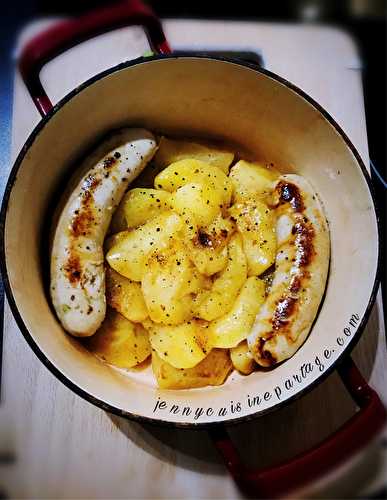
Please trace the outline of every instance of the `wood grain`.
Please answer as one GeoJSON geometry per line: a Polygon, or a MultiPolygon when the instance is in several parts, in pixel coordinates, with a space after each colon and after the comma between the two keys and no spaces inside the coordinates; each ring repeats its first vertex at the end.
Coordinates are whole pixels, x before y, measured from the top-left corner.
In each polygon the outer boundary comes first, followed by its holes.
{"type": "MultiPolygon", "coordinates": [[[[142,426],[105,413],[82,400],[63,385],[40,363],[21,335],[6,304],[4,321],[5,325],[3,383],[3,404],[0,408],[0,455],[8,453],[9,461],[0,463],[0,491],[12,498],[233,498],[240,497],[205,433],[142,426]]],[[[359,149],[366,163],[368,159],[360,65],[353,42],[342,32],[329,28],[251,23],[180,21],[165,21],[166,35],[174,48],[248,49],[261,50],[267,67],[294,82],[320,102],[338,121],[359,149]]],[[[337,375],[333,374],[314,391],[283,409],[252,422],[231,428],[231,433],[246,461],[254,465],[269,464],[288,457],[328,435],[355,411],[337,375]]],[[[61,56],[47,67],[43,74],[50,96],[57,99],[94,72],[129,57],[139,55],[145,46],[140,34],[123,29],[92,41],[61,56]]],[[[355,350],[354,357],[362,372],[387,403],[387,361],[381,297],[380,293],[365,332],[355,350]]],[[[339,496],[380,484],[387,467],[385,458],[377,446],[361,467],[352,468],[331,481],[331,493],[339,496]]],[[[12,158],[16,156],[39,117],[17,75],[14,96],[12,158]]],[[[40,30],[45,23],[36,22],[22,33],[21,41],[40,30]]]]}

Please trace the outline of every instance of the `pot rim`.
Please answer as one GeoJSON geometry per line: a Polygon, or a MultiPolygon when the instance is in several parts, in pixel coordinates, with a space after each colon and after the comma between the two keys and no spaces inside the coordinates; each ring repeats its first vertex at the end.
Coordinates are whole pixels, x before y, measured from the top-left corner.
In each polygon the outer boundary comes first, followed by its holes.
{"type": "Polygon", "coordinates": [[[371,178],[359,153],[347,135],[333,117],[316,101],[301,89],[286,79],[268,70],[251,63],[231,58],[201,54],[183,54],[178,55],[170,54],[141,57],[128,61],[120,63],[95,75],[64,96],[39,122],[30,134],[20,151],[9,174],[2,201],[0,216],[0,269],[4,285],[5,293],[17,325],[28,344],[39,359],[57,379],[79,396],[101,409],[108,412],[140,423],[172,428],[203,430],[219,425],[233,425],[247,422],[279,409],[295,401],[311,391],[325,380],[351,352],[358,342],[368,321],[373,306],[375,302],[380,282],[381,256],[381,228],[379,211],[371,178]],[[270,408],[237,418],[224,421],[187,423],[166,421],[135,414],[113,406],[91,395],[66,377],[46,356],[35,341],[24,323],[13,295],[7,270],[5,244],[5,232],[7,213],[10,196],[20,167],[26,154],[37,137],[53,116],[57,113],[75,96],[91,85],[107,76],[130,67],[145,63],[165,59],[204,59],[224,62],[248,68],[264,75],[284,85],[289,89],[297,94],[320,112],[341,137],[356,159],[369,190],[372,200],[377,226],[377,247],[378,251],[377,264],[374,281],[368,304],[354,336],[333,364],[315,380],[289,398],[274,405],[270,408]]]}

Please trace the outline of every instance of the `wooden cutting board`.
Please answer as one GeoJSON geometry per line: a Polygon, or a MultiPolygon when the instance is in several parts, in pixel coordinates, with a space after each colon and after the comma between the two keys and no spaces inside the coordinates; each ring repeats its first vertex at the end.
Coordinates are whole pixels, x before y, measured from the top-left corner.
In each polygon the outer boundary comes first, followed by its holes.
{"type": "MultiPolygon", "coordinates": [[[[164,429],[130,422],[108,414],[87,403],[64,386],[41,364],[23,339],[6,304],[4,322],[5,328],[3,382],[3,397],[0,409],[0,456],[8,456],[0,464],[0,491],[10,497],[75,498],[235,498],[241,497],[213,448],[205,432],[164,429]]],[[[178,20],[166,20],[164,25],[167,36],[174,49],[248,50],[261,53],[266,67],[298,85],[326,108],[344,129],[368,165],[368,153],[361,76],[361,66],[353,41],[344,33],[336,29],[302,25],[178,20]]],[[[356,410],[337,376],[333,374],[315,390],[287,407],[253,422],[234,427],[231,432],[247,462],[255,465],[270,464],[303,450],[331,433],[356,410]]],[[[129,28],[103,35],[69,51],[47,65],[42,75],[50,96],[55,101],[93,74],[126,59],[141,55],[148,48],[142,30],[129,28]]],[[[387,355],[380,292],[368,325],[354,353],[354,358],[362,372],[387,404],[387,355]]],[[[377,443],[354,468],[352,464],[322,485],[331,497],[340,497],[381,488],[387,471],[387,461],[381,444],[377,443]]],[[[40,119],[20,79],[16,73],[13,106],[12,153],[13,161],[28,135],[40,119]]],[[[19,45],[53,20],[36,21],[22,32],[19,45]]]]}

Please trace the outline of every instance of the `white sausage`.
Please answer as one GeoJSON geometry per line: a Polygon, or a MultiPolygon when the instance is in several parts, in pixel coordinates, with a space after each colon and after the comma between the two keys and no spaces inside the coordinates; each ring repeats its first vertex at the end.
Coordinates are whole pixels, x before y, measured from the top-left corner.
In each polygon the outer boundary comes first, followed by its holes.
{"type": "Polygon", "coordinates": [[[256,320],[248,339],[249,348],[255,360],[262,366],[271,366],[291,357],[306,339],[317,313],[325,288],[329,264],[330,250],[329,230],[321,202],[311,186],[303,177],[291,174],[282,176],[277,183],[274,192],[275,201],[274,205],[277,218],[277,250],[274,275],[268,296],[257,316],[256,320]]]}
{"type": "Polygon", "coordinates": [[[151,133],[143,129],[133,129],[128,128],[118,131],[106,140],[85,160],[80,168],[83,176],[69,196],[61,214],[55,230],[51,254],[51,298],[58,317],[66,331],[78,337],[92,336],[99,327],[106,315],[105,282],[103,242],[113,214],[131,181],[140,173],[157,149],[155,138],[151,133]]]}

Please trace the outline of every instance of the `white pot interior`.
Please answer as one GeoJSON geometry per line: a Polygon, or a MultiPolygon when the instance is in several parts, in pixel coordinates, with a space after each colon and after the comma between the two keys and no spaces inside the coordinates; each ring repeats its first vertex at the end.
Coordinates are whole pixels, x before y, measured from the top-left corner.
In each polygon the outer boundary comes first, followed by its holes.
{"type": "Polygon", "coordinates": [[[89,85],[62,106],[37,134],[21,162],[10,196],[5,228],[6,264],[9,282],[21,319],[40,351],[65,377],[92,397],[124,412],[165,421],[197,424],[239,418],[269,409],[297,394],[324,374],[351,343],[365,313],[374,287],[378,253],[377,221],[370,192],[356,157],[333,125],[309,102],[287,86],[267,75],[237,64],[200,58],[174,58],[150,61],[121,69],[89,85]],[[41,261],[41,241],[43,227],[51,222],[48,204],[64,174],[87,147],[108,131],[123,125],[143,126],[164,134],[222,139],[246,149],[254,157],[271,163],[284,172],[297,172],[309,179],[324,203],[331,233],[331,264],[326,296],[310,336],[294,357],[273,370],[256,372],[246,377],[233,373],[223,386],[180,391],[159,391],[149,372],[134,372],[124,375],[102,364],[65,333],[52,312],[44,287],[42,267],[50,264],[41,261]]]}

